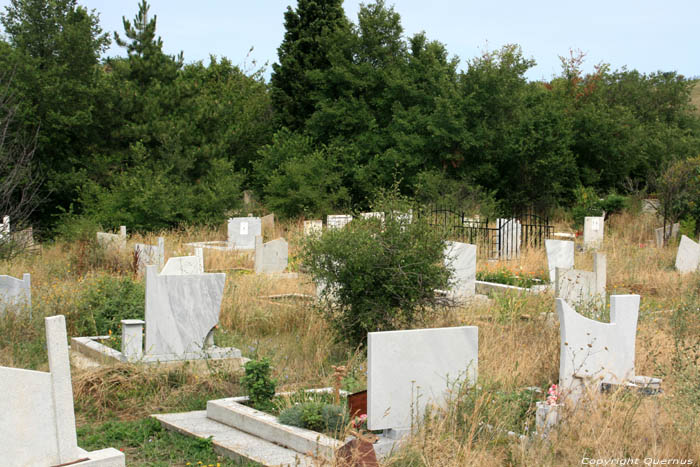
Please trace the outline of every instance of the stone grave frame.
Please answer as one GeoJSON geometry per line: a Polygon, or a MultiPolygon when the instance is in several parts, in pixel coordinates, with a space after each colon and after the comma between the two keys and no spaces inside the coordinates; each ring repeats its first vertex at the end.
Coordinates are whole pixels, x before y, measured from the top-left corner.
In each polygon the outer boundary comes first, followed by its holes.
{"type": "Polygon", "coordinates": [[[11,276],[4,275],[0,275],[0,316],[3,316],[8,306],[11,307],[26,306],[29,310],[31,318],[31,275],[25,272],[22,279],[18,279],[11,276]]]}

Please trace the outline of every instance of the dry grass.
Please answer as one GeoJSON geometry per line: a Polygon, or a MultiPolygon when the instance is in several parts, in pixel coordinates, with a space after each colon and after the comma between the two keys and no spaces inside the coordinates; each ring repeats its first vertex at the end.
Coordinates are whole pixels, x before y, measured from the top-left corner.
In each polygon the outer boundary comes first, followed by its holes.
{"type": "MultiPolygon", "coordinates": [[[[638,329],[636,364],[637,374],[664,377],[663,396],[640,398],[633,395],[615,394],[598,398],[595,402],[567,414],[566,420],[546,441],[536,438],[523,442],[500,431],[513,421],[512,409],[503,397],[533,385],[544,389],[558,378],[559,332],[552,295],[504,297],[458,309],[438,310],[422,326],[479,325],[479,370],[482,392],[471,400],[462,393],[446,411],[434,413],[402,451],[388,461],[387,465],[580,465],[582,457],[690,458],[700,462],[700,382],[697,365],[687,359],[700,353],[700,311],[691,307],[690,314],[679,315],[679,307],[700,289],[700,274],[680,276],[673,269],[676,248],[655,249],[652,230],[659,222],[652,217],[623,214],[608,220],[603,251],[607,254],[609,293],[641,293],[642,307],[638,329]]],[[[281,391],[331,385],[332,364],[348,364],[355,383],[365,384],[365,353],[336,344],[332,331],[313,309],[313,302],[301,299],[271,300],[263,296],[287,293],[313,294],[313,285],[301,274],[298,279],[278,280],[245,272],[252,267],[252,256],[248,253],[205,251],[205,270],[228,273],[217,343],[236,346],[248,357],[270,356],[281,391]]],[[[186,367],[154,370],[120,365],[96,370],[73,370],[78,424],[110,419],[135,419],[160,411],[190,410],[202,407],[207,398],[240,395],[237,374],[215,368],[201,376],[186,367]]],[[[129,274],[130,250],[96,262],[81,260],[88,253],[78,245],[58,242],[44,247],[40,256],[21,257],[0,265],[2,273],[20,277],[25,272],[32,273],[34,319],[1,319],[0,364],[45,369],[42,316],[60,313],[70,316],[76,305],[76,290],[94,273],[129,274]]],[[[192,228],[162,233],[166,240],[166,256],[193,254],[186,242],[226,239],[224,227],[217,229],[192,228]]],[[[517,261],[505,262],[478,261],[478,270],[507,268],[516,272],[543,273],[548,269],[543,250],[527,249],[517,261]]],[[[272,237],[284,235],[290,243],[290,257],[298,255],[301,222],[278,223],[272,237]]],[[[593,263],[589,253],[576,252],[576,268],[590,269],[593,263]]],[[[129,247],[135,242],[155,244],[157,235],[130,238],[129,247]]],[[[557,231],[571,230],[567,225],[557,225],[557,231]]]]}

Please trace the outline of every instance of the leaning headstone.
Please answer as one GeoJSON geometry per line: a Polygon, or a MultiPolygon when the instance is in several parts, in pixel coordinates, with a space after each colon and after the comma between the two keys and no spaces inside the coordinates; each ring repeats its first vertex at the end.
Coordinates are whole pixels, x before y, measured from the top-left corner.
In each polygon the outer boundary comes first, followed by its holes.
{"type": "Polygon", "coordinates": [[[555,268],[555,296],[577,305],[601,305],[605,303],[606,283],[607,266],[605,253],[595,252],[594,259],[593,271],[583,271],[583,270],[555,268]]]}
{"type": "Polygon", "coordinates": [[[556,306],[560,324],[560,369],[559,373],[560,389],[567,392],[574,401],[581,396],[585,388],[599,389],[602,383],[622,384],[626,381],[632,380],[635,376],[635,341],[640,299],[639,295],[612,295],[610,299],[610,324],[589,319],[579,314],[563,299],[556,299],[556,306]]]}
{"type": "Polygon", "coordinates": [[[114,248],[122,250],[126,248],[126,226],[120,226],[120,234],[114,234],[102,232],[97,232],[96,237],[99,245],[104,248],[114,248]]]}
{"type": "Polygon", "coordinates": [[[254,269],[256,274],[271,273],[281,273],[287,268],[288,260],[288,243],[282,238],[276,239],[264,244],[261,236],[257,236],[256,241],[254,269]]]}
{"type": "Polygon", "coordinates": [[[604,235],[604,217],[599,217],[585,217],[584,224],[584,230],[583,239],[584,247],[589,248],[598,248],[602,246],[604,235]]]}
{"type": "Polygon", "coordinates": [[[274,214],[270,214],[261,218],[261,228],[262,236],[272,236],[274,233],[274,229],[275,223],[274,218],[274,214]]]}
{"type": "Polygon", "coordinates": [[[556,277],[556,268],[569,269],[574,269],[574,241],[545,239],[545,246],[548,263],[550,282],[555,283],[556,277]]]}
{"type": "Polygon", "coordinates": [[[476,277],[476,265],[477,247],[474,245],[458,242],[447,241],[444,251],[444,263],[452,272],[450,282],[450,295],[458,299],[464,299],[475,295],[476,277]]]}
{"type": "Polygon", "coordinates": [[[173,355],[180,356],[190,353],[200,353],[209,345],[213,344],[212,331],[218,323],[226,276],[222,273],[208,273],[192,275],[159,275],[156,266],[146,266],[146,303],[145,310],[146,332],[146,353],[152,355],[173,355]]]}
{"type": "Polygon", "coordinates": [[[0,458],[5,465],[22,466],[82,465],[119,467],[125,465],[124,454],[112,448],[89,452],[78,447],[77,441],[65,318],[59,315],[45,318],[49,373],[15,368],[0,367],[0,412],[2,416],[0,427],[0,458]]]}
{"type": "Polygon", "coordinates": [[[134,251],[138,259],[138,270],[141,275],[144,269],[147,265],[157,265],[159,269],[163,268],[165,255],[164,238],[159,236],[157,239],[157,245],[150,245],[138,243],[134,245],[134,251]]]}
{"type": "Polygon", "coordinates": [[[327,215],[327,227],[330,229],[336,229],[341,228],[348,224],[353,218],[351,215],[327,215]]]}
{"type": "Polygon", "coordinates": [[[501,259],[513,259],[519,257],[522,237],[522,227],[521,223],[518,219],[512,218],[510,219],[498,219],[498,224],[497,250],[501,259]]]}
{"type": "Polygon", "coordinates": [[[257,217],[239,217],[237,218],[232,218],[228,220],[228,243],[230,248],[241,250],[255,250],[255,237],[262,234],[262,227],[261,218],[257,217]]]}
{"type": "Polygon", "coordinates": [[[478,328],[473,326],[368,333],[368,368],[367,425],[369,430],[391,430],[401,433],[421,420],[427,406],[431,404],[445,406],[449,392],[461,383],[472,384],[476,383],[478,368],[478,328]]]}
{"type": "Polygon", "coordinates": [[[700,269],[700,243],[696,242],[684,235],[682,235],[677,253],[675,265],[676,269],[682,274],[687,273],[694,272],[700,269]]]}
{"type": "Polygon", "coordinates": [[[308,236],[314,234],[318,234],[322,233],[323,229],[323,224],[322,220],[311,220],[307,221],[304,221],[303,228],[304,226],[304,236],[308,236]]]}
{"type": "Polygon", "coordinates": [[[5,275],[0,275],[0,317],[4,314],[8,305],[14,307],[24,305],[31,309],[31,277],[29,273],[24,273],[22,279],[17,279],[13,277],[5,275]]]}
{"type": "Polygon", "coordinates": [[[664,233],[664,228],[662,227],[655,229],[655,233],[656,247],[661,248],[672,238],[677,238],[680,233],[680,223],[676,223],[672,225],[667,225],[665,231],[665,236],[664,233]]]}
{"type": "Polygon", "coordinates": [[[161,272],[161,275],[185,275],[204,274],[204,267],[203,248],[195,248],[195,256],[173,257],[169,258],[165,266],[161,272]]]}

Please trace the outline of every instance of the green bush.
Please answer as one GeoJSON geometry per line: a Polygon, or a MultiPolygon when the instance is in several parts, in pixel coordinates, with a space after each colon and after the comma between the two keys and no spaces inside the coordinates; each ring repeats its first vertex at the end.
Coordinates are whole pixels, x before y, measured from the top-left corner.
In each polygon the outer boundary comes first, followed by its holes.
{"type": "Polygon", "coordinates": [[[526,288],[530,288],[534,285],[542,284],[548,282],[548,277],[532,276],[520,276],[507,269],[503,268],[493,272],[489,271],[479,271],[476,275],[476,279],[482,281],[502,284],[526,288]]]}
{"type": "Polygon", "coordinates": [[[314,279],[327,285],[322,293],[320,311],[337,332],[338,338],[354,346],[365,344],[367,332],[409,328],[425,315],[436,303],[435,289],[446,289],[449,281],[449,271],[442,265],[444,243],[438,231],[416,216],[409,223],[404,215],[409,209],[409,203],[395,194],[385,195],[373,206],[373,210],[386,213],[383,225],[375,219],[356,219],[342,229],[327,230],[320,236],[309,237],[302,248],[303,263],[314,279]]]}
{"type": "Polygon", "coordinates": [[[120,334],[121,320],[126,319],[144,319],[145,311],[145,285],[126,276],[120,277],[105,275],[92,279],[88,279],[80,294],[75,312],[70,318],[75,331],[79,336],[96,335],[105,335],[109,333],[120,334]]]}
{"type": "Polygon", "coordinates": [[[252,360],[244,364],[245,376],[240,380],[248,395],[251,406],[262,411],[270,411],[274,409],[272,401],[274,397],[276,388],[276,380],[272,379],[270,375],[271,371],[270,361],[266,357],[259,360],[252,360]]]}
{"type": "Polygon", "coordinates": [[[316,401],[308,401],[290,407],[281,412],[278,419],[281,423],[320,432],[331,433],[336,433],[341,431],[347,423],[349,418],[347,412],[343,407],[316,401]]]}
{"type": "Polygon", "coordinates": [[[588,216],[602,216],[605,212],[606,219],[611,213],[621,212],[625,207],[627,203],[627,197],[614,193],[609,194],[603,199],[599,198],[592,187],[579,186],[575,191],[576,200],[572,210],[572,215],[575,227],[581,227],[584,222],[584,218],[588,216]]]}

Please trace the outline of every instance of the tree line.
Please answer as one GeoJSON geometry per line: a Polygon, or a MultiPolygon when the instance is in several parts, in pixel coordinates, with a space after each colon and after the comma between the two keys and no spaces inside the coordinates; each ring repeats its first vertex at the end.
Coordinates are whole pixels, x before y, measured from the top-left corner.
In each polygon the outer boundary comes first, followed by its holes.
{"type": "MultiPolygon", "coordinates": [[[[406,38],[399,14],[382,0],[361,6],[356,22],[347,18],[341,0],[300,0],[284,12],[285,33],[268,83],[262,70],[243,70],[226,58],[186,64],[183,55],[166,55],[147,1],[140,1],[134,20],[123,19],[124,30],[111,36],[101,29],[97,12],[80,6],[76,0],[12,0],[0,17],[5,34],[0,40],[0,79],[12,97],[12,121],[6,126],[16,140],[33,141],[33,171],[25,181],[42,180],[31,222],[48,232],[76,219],[88,219],[107,228],[125,224],[136,230],[162,229],[185,223],[217,223],[240,208],[243,190],[252,190],[267,209],[283,216],[320,216],[336,210],[366,209],[377,192],[391,187],[421,202],[448,202],[463,209],[491,214],[532,208],[543,211],[571,205],[582,187],[601,195],[655,189],[655,182],[667,167],[700,154],[700,119],[689,99],[694,82],[672,71],[644,74],[634,70],[612,70],[602,63],[591,73],[582,72],[583,55],[573,52],[562,60],[562,73],[549,81],[527,81],[525,74],[536,63],[513,44],[461,62],[442,44],[420,33],[406,38]],[[126,51],[126,56],[101,58],[112,40],[126,51]]],[[[0,157],[11,158],[14,145],[0,145],[0,157]]]]}

